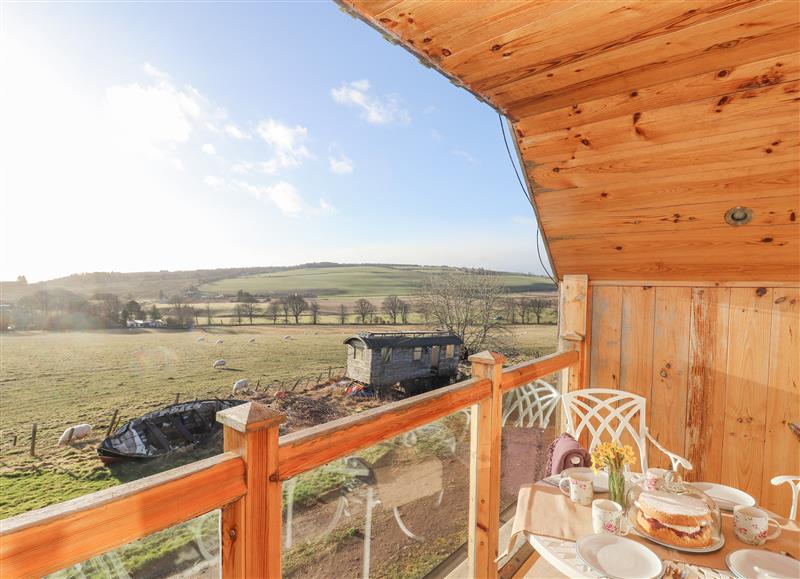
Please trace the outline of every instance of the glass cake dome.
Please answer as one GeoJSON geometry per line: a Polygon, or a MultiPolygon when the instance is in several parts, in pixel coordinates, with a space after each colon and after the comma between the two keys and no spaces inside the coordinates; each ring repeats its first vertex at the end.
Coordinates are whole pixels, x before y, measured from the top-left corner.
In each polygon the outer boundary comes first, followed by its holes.
{"type": "Polygon", "coordinates": [[[676,549],[693,552],[707,552],[719,549],[724,543],[721,527],[720,511],[713,499],[692,485],[684,482],[677,473],[668,472],[665,478],[652,488],[646,488],[644,479],[632,485],[626,493],[626,512],[632,528],[636,533],[656,543],[676,549]]]}

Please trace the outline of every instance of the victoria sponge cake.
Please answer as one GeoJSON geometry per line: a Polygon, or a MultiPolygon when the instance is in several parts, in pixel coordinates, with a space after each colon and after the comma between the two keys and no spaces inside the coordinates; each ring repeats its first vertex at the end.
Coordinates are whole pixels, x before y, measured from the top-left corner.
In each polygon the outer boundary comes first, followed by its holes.
{"type": "Polygon", "coordinates": [[[705,502],[697,498],[659,491],[641,492],[636,502],[638,509],[636,520],[643,532],[664,543],[680,547],[697,548],[709,546],[712,541],[712,516],[709,508],[705,502]]]}

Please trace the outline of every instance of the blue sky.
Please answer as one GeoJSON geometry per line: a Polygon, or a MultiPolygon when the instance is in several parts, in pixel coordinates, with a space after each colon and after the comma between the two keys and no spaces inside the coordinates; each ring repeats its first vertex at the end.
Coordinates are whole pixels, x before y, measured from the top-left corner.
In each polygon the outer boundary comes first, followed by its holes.
{"type": "Polygon", "coordinates": [[[500,134],[497,113],[358,21],[328,3],[198,4],[104,4],[14,5],[3,5],[3,159],[3,280],[22,274],[37,280],[82,271],[126,271],[291,264],[309,261],[382,262],[476,266],[539,273],[532,212],[516,182],[500,134]]]}

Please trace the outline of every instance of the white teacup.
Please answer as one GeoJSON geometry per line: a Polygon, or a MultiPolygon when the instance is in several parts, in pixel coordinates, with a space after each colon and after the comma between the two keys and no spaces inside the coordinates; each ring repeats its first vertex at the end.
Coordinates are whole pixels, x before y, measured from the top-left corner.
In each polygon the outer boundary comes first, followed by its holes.
{"type": "Polygon", "coordinates": [[[757,546],[763,545],[766,541],[777,538],[781,532],[780,524],[766,512],[756,507],[741,505],[736,505],[733,510],[734,514],[734,531],[737,537],[745,543],[757,546]],[[769,523],[774,523],[777,528],[774,533],[768,534],[769,523]]]}
{"type": "Polygon", "coordinates": [[[594,533],[598,534],[602,533],[616,535],[627,535],[629,530],[622,506],[615,502],[607,499],[597,499],[592,502],[592,524],[594,533]]]}
{"type": "Polygon", "coordinates": [[[668,471],[666,469],[658,468],[648,468],[644,476],[643,487],[647,490],[655,490],[660,489],[663,485],[664,479],[668,471]]]}
{"type": "Polygon", "coordinates": [[[591,473],[576,472],[571,474],[560,480],[559,487],[562,492],[570,497],[573,502],[587,506],[591,504],[594,495],[593,484],[594,479],[591,473]]]}

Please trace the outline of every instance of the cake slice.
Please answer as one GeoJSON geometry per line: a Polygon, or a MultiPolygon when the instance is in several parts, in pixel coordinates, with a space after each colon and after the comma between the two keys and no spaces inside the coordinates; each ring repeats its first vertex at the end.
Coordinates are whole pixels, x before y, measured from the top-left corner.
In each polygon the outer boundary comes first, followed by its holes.
{"type": "Polygon", "coordinates": [[[709,546],[712,541],[712,516],[708,505],[700,499],[661,491],[649,491],[640,493],[636,503],[638,509],[637,522],[643,532],[664,543],[680,547],[699,548],[709,546]]]}

